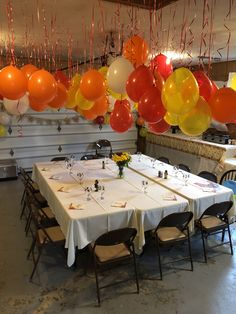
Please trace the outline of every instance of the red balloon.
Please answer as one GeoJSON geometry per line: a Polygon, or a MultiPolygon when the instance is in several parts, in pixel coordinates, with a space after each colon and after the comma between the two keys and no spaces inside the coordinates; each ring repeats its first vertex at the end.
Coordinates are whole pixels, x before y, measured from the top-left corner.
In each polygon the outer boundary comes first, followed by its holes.
{"type": "Polygon", "coordinates": [[[69,89],[70,85],[69,79],[67,77],[62,71],[59,70],[55,72],[54,77],[58,83],[59,82],[62,83],[64,85],[66,89],[69,89]]]}
{"type": "Polygon", "coordinates": [[[148,126],[149,130],[157,134],[161,134],[166,132],[170,129],[170,125],[166,123],[167,122],[163,119],[160,120],[160,121],[154,124],[149,124],[148,126]]]}
{"type": "Polygon", "coordinates": [[[123,100],[117,100],[114,105],[114,109],[111,113],[110,118],[110,125],[113,130],[120,133],[126,132],[132,125],[133,121],[133,119],[132,115],[130,111],[125,103],[123,103],[123,100]]]}
{"type": "Polygon", "coordinates": [[[11,100],[16,100],[24,96],[27,90],[27,81],[23,73],[17,68],[11,65],[3,68],[0,72],[0,92],[2,96],[11,100]]]}
{"type": "Polygon", "coordinates": [[[147,89],[155,85],[155,80],[153,75],[149,68],[144,65],[140,65],[142,66],[137,67],[130,75],[127,81],[126,86],[126,90],[129,97],[129,98],[135,102],[138,102],[147,89]]]}
{"type": "Polygon", "coordinates": [[[57,83],[57,93],[53,100],[47,104],[51,107],[53,108],[57,108],[56,109],[64,107],[68,98],[67,91],[65,87],[62,83],[57,83]]]}
{"type": "Polygon", "coordinates": [[[154,123],[160,121],[164,116],[166,112],[166,110],[163,105],[161,99],[161,94],[158,88],[154,87],[151,87],[144,93],[140,100],[138,104],[138,111],[141,117],[146,121],[150,123],[154,123]]]}
{"type": "Polygon", "coordinates": [[[213,119],[214,119],[222,123],[226,123],[233,122],[236,118],[236,91],[230,88],[226,87],[225,88],[221,88],[215,92],[214,96],[210,99],[209,104],[211,108],[212,114],[213,119]]]}
{"type": "Polygon", "coordinates": [[[171,62],[169,58],[162,54],[158,54],[151,62],[151,66],[152,70],[154,70],[156,69],[165,80],[168,78],[173,71],[173,67],[171,62]]]}
{"type": "Polygon", "coordinates": [[[38,70],[40,70],[37,67],[31,64],[28,64],[24,65],[22,68],[21,66],[21,70],[25,76],[27,80],[28,80],[33,73],[38,70]]]}
{"type": "Polygon", "coordinates": [[[31,75],[28,82],[28,90],[30,95],[33,99],[39,103],[47,103],[53,100],[53,99],[56,95],[57,91],[57,85],[56,81],[53,76],[48,71],[42,70],[38,70],[31,75]]]}
{"type": "Polygon", "coordinates": [[[216,90],[217,92],[219,88],[218,87],[213,81],[211,81],[212,85],[212,98],[216,92],[216,90]]]}
{"type": "Polygon", "coordinates": [[[194,71],[193,74],[196,79],[198,83],[199,88],[199,92],[200,96],[201,96],[208,102],[212,96],[213,92],[213,86],[212,82],[208,77],[203,71],[194,71]]]}

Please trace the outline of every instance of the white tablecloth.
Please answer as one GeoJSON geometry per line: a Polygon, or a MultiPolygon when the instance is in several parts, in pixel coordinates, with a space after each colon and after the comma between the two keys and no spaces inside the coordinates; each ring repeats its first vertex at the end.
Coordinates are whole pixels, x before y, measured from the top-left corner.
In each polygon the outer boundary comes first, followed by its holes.
{"type": "Polygon", "coordinates": [[[102,160],[77,161],[70,175],[63,162],[51,163],[38,163],[34,165],[33,172],[33,178],[38,183],[41,193],[47,200],[49,205],[52,209],[59,224],[66,238],[66,248],[68,248],[68,258],[67,262],[70,267],[75,261],[75,247],[81,249],[93,241],[100,235],[108,231],[128,226],[137,227],[138,235],[136,242],[137,248],[141,249],[145,242],[144,231],[154,229],[161,219],[167,214],[178,211],[188,210],[188,201],[180,196],[176,194],[176,200],[171,200],[173,193],[161,186],[151,180],[145,179],[148,183],[147,194],[142,191],[142,183],[144,177],[137,173],[127,168],[125,170],[125,179],[117,179],[117,166],[111,161],[106,165],[106,169],[102,169],[102,160]],[[101,193],[93,191],[91,200],[87,202],[87,194],[84,190],[85,187],[94,187],[94,181],[97,179],[105,188],[104,199],[101,199],[101,193]],[[77,172],[83,172],[84,176],[84,180],[81,186],[77,176],[77,172]],[[81,209],[68,209],[71,203],[74,205],[80,205],[81,209]],[[113,206],[121,203],[127,202],[124,208],[113,206]],[[62,188],[63,191],[57,191],[62,188]]]}

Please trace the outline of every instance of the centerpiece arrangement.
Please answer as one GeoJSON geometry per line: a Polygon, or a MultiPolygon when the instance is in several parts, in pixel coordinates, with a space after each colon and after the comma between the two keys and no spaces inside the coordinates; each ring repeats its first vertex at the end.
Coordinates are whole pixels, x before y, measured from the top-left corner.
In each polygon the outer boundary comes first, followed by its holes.
{"type": "Polygon", "coordinates": [[[121,178],[125,177],[124,176],[124,167],[127,167],[129,163],[131,160],[131,156],[130,154],[126,152],[121,152],[123,153],[117,153],[112,156],[112,160],[116,163],[119,169],[118,177],[121,178]]]}

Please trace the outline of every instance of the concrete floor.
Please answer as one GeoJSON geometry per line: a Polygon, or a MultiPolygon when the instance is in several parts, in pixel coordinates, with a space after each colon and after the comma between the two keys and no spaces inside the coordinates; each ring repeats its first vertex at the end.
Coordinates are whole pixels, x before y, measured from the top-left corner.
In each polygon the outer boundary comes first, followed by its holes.
{"type": "MultiPolygon", "coordinates": [[[[142,256],[138,258],[140,278],[140,294],[135,294],[135,286],[132,282],[102,290],[102,308],[97,307],[94,275],[91,269],[85,276],[81,264],[86,260],[84,255],[80,256],[80,264],[76,270],[67,269],[61,250],[47,250],[41,260],[33,283],[28,282],[33,263],[25,258],[31,242],[31,237],[25,237],[24,230],[24,221],[19,219],[20,211],[20,203],[23,187],[19,179],[15,181],[0,182],[0,299],[0,314],[11,313],[79,313],[84,314],[91,313],[130,313],[135,310],[136,314],[142,313],[174,314],[232,314],[236,313],[236,258],[228,254],[229,250],[227,246],[219,248],[211,254],[208,264],[203,263],[201,241],[196,235],[193,239],[194,272],[172,269],[165,269],[163,281],[153,279],[157,274],[157,261],[155,252],[152,245],[149,245],[142,256]]],[[[112,279],[119,278],[132,273],[132,267],[125,267],[108,272],[112,279]]],[[[236,230],[232,231],[235,244],[236,230]]],[[[186,260],[182,266],[189,267],[186,260]]]]}

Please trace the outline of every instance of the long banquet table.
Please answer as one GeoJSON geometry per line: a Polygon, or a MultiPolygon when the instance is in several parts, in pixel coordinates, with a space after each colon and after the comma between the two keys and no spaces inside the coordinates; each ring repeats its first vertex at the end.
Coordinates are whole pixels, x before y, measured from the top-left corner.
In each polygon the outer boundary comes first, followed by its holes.
{"type": "Polygon", "coordinates": [[[38,163],[34,165],[33,172],[33,179],[38,183],[41,193],[47,200],[49,205],[52,209],[66,239],[65,247],[68,248],[68,256],[67,263],[69,267],[75,262],[75,247],[81,249],[93,241],[102,234],[108,231],[128,226],[136,227],[138,234],[136,241],[136,248],[140,250],[145,243],[144,231],[154,229],[163,217],[173,212],[180,211],[189,210],[188,200],[138,173],[128,168],[125,169],[125,179],[117,179],[118,170],[116,164],[110,160],[106,165],[106,169],[102,169],[102,159],[98,160],[84,161],[77,161],[74,166],[71,174],[66,168],[64,162],[56,162],[38,163]],[[101,199],[101,191],[95,192],[94,187],[95,180],[98,180],[100,185],[105,187],[104,199],[101,199]],[[87,200],[87,196],[86,187],[93,187],[91,194],[91,200],[87,200]],[[148,182],[147,193],[143,193],[142,181],[148,182]],[[84,176],[83,184],[80,184],[77,174],[82,172],[84,176]]]}

